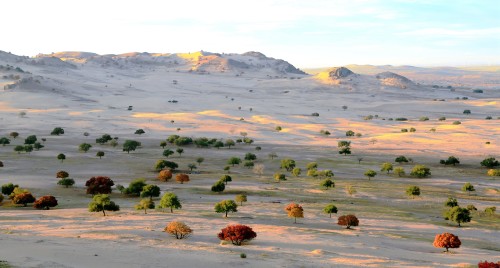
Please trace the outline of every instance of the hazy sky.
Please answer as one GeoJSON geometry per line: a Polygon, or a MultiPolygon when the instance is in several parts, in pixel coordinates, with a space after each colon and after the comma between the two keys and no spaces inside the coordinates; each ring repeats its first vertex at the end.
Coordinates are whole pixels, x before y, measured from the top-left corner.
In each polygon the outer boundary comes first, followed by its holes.
{"type": "Polygon", "coordinates": [[[189,52],[203,50],[212,52],[239,53],[250,51],[259,51],[271,57],[284,59],[299,67],[314,67],[335,66],[353,63],[359,64],[428,65],[500,65],[500,0],[323,0],[213,0],[141,1],[107,0],[13,0],[2,2],[0,18],[1,31],[0,40],[0,50],[28,56],[59,51],[87,51],[101,54],[131,52],[189,52]]]}

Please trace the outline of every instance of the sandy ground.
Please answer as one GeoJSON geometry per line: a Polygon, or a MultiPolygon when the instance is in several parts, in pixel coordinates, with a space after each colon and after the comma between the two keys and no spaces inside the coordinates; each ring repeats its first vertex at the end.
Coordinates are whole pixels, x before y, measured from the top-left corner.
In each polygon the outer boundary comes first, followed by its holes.
{"type": "MultiPolygon", "coordinates": [[[[500,185],[497,178],[488,177],[478,163],[487,156],[499,157],[500,129],[500,95],[498,87],[479,96],[464,88],[453,91],[423,87],[404,89],[372,85],[369,79],[357,81],[361,86],[350,84],[327,86],[309,77],[292,80],[285,78],[268,79],[265,74],[248,72],[239,77],[226,73],[203,75],[178,71],[171,67],[132,65],[124,69],[103,68],[97,64],[87,63],[70,70],[47,66],[21,66],[26,70],[44,77],[39,87],[0,91],[0,138],[14,130],[21,136],[0,149],[0,159],[5,165],[0,171],[0,183],[13,182],[31,190],[36,197],[48,194],[56,196],[60,205],[53,210],[43,211],[9,205],[7,199],[0,208],[0,258],[17,267],[358,267],[466,267],[482,260],[498,261],[500,254],[500,219],[475,213],[472,221],[460,229],[442,219],[443,202],[450,195],[457,197],[461,205],[473,204],[480,210],[500,203],[500,185]],[[109,176],[118,184],[127,185],[132,179],[142,177],[160,186],[162,192],[173,191],[181,198],[184,208],[170,214],[152,210],[146,215],[132,208],[139,198],[125,197],[115,191],[111,197],[122,209],[106,217],[85,210],[90,198],[84,194],[84,181],[95,175],[109,176]],[[183,170],[199,156],[206,158],[188,184],[162,183],[156,180],[152,165],[162,157],[159,142],[172,134],[240,139],[240,132],[246,132],[256,143],[229,149],[204,149],[188,146],[182,156],[170,156],[183,170]],[[319,180],[303,176],[277,184],[272,181],[272,174],[279,170],[279,160],[286,157],[294,158],[304,171],[307,162],[317,161],[321,169],[333,169],[336,188],[327,192],[318,186],[319,180]],[[399,178],[381,172],[370,182],[362,175],[369,168],[379,171],[381,164],[401,154],[412,157],[414,162],[430,166],[433,176],[429,179],[399,178]],[[259,176],[244,167],[232,167],[233,180],[222,195],[210,193],[210,187],[221,175],[227,159],[232,156],[243,157],[248,151],[257,154],[259,163],[265,164],[265,175],[259,176]],[[256,239],[240,247],[220,244],[215,234],[229,223],[240,223],[252,226],[258,235],[256,239]],[[249,201],[226,219],[213,212],[214,203],[224,199],[231,199],[240,192],[248,193],[249,201]],[[128,138],[143,142],[143,147],[129,154],[108,145],[96,145],[94,139],[105,133],[119,137],[120,144],[128,138]],[[462,247],[447,255],[432,246],[434,235],[450,231],[462,239],[462,247]],[[195,232],[187,240],[176,240],[161,231],[173,219],[185,221],[195,232]],[[29,154],[17,154],[12,149],[32,133],[47,140],[43,149],[29,154]],[[305,217],[296,224],[282,210],[291,200],[304,205],[305,217]],[[338,215],[356,213],[361,225],[353,230],[346,230],[335,224],[338,215]],[[56,185],[55,172],[63,168],[76,180],[76,187],[65,189],[56,185]],[[337,141],[351,139],[353,156],[337,155],[337,141]],[[403,193],[408,185],[420,185],[423,196],[412,201],[403,193]],[[456,167],[439,166],[439,161],[451,155],[459,157],[462,163],[456,167]],[[321,209],[331,201],[339,207],[339,214],[330,219],[321,209]],[[476,192],[470,196],[459,190],[466,181],[474,184],[476,192]],[[78,152],[78,145],[84,141],[94,145],[89,153],[78,152]],[[49,132],[58,125],[66,129],[63,136],[50,136],[49,132]],[[343,189],[351,184],[359,191],[353,196],[347,195],[343,189]],[[363,133],[361,137],[344,137],[347,130],[363,133]],[[62,163],[55,158],[58,153],[65,153],[68,159],[62,163]],[[401,133],[400,128],[417,128],[416,133],[401,133]],[[94,156],[99,149],[106,153],[102,160],[94,156]],[[407,122],[388,121],[398,117],[410,118],[407,122]],[[147,132],[140,136],[132,134],[141,127],[147,132]],[[275,151],[279,158],[271,160],[266,155],[275,151]],[[331,136],[320,135],[319,130],[330,130],[331,136]],[[363,120],[366,115],[379,115],[371,120],[363,120]],[[472,115],[463,115],[463,109],[471,109],[472,115]],[[430,121],[418,121],[421,116],[428,116],[430,121]],[[246,260],[239,257],[242,252],[247,254],[246,260]],[[262,146],[262,151],[255,151],[255,146],[262,146]],[[282,126],[283,130],[277,133],[276,126],[282,126]],[[458,119],[462,125],[452,125],[458,119]],[[467,95],[468,100],[456,99],[467,95]],[[446,121],[436,120],[445,115],[446,121]],[[310,116],[317,111],[320,117],[310,116]]],[[[413,164],[405,164],[404,168],[408,174],[413,164]]],[[[3,86],[13,81],[0,80],[3,86]]]]}

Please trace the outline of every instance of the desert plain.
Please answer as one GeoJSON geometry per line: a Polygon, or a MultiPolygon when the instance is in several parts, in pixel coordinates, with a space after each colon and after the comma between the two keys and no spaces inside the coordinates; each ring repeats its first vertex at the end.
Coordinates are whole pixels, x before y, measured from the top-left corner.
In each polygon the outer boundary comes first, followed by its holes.
{"type": "MultiPolygon", "coordinates": [[[[463,68],[423,68],[407,66],[348,66],[340,68],[301,71],[287,62],[267,57],[260,53],[224,54],[201,52],[170,54],[135,53],[116,55],[102,55],[78,52],[63,52],[28,58],[0,51],[0,137],[10,138],[10,144],[0,147],[0,185],[12,182],[29,191],[36,197],[54,195],[59,205],[46,211],[12,204],[6,195],[0,208],[0,267],[475,267],[481,260],[500,261],[500,215],[485,215],[484,208],[500,205],[500,177],[487,176],[488,169],[479,164],[484,158],[500,156],[500,69],[493,67],[463,68]],[[115,185],[127,185],[137,177],[160,187],[161,193],[174,192],[179,198],[183,207],[172,212],[153,209],[147,211],[133,209],[141,198],[120,193],[115,185]],[[89,212],[87,206],[93,197],[85,192],[85,182],[92,176],[109,176],[115,183],[110,197],[121,209],[107,214],[89,212]],[[202,148],[195,145],[159,147],[171,135],[222,140],[253,139],[252,144],[238,143],[234,147],[202,148]],[[251,226],[258,237],[240,246],[220,242],[216,234],[225,226],[236,223],[251,226]],[[447,197],[456,197],[460,206],[474,205],[479,210],[471,212],[472,220],[460,226],[443,218],[447,197]],[[174,180],[158,181],[154,163],[161,159],[173,161],[179,166],[173,173],[188,173],[190,181],[181,185],[174,180]],[[316,161],[318,170],[332,170],[335,187],[327,190],[319,185],[322,179],[307,176],[306,164],[316,161]],[[460,238],[462,245],[448,253],[433,246],[435,234],[451,232],[460,238]],[[214,203],[246,193],[248,200],[227,216],[214,212],[214,203]],[[185,222],[194,232],[187,239],[178,240],[162,230],[173,220],[185,222]],[[30,134],[45,139],[40,150],[18,153],[13,150],[30,134]],[[230,157],[244,158],[247,153],[255,154],[260,171],[240,164],[224,171],[230,157]],[[283,208],[291,202],[299,203],[304,209],[304,218],[289,218],[283,208]],[[280,167],[281,159],[292,158],[303,171],[296,177],[280,167]],[[57,184],[56,172],[66,170],[75,181],[74,187],[65,188],[57,184]],[[349,229],[337,224],[337,217],[347,214],[355,214],[360,224],[349,229]],[[211,192],[211,186],[225,173],[233,177],[222,193],[211,192]],[[429,167],[432,174],[424,179],[409,175],[417,163],[429,167]],[[379,170],[385,161],[405,169],[403,176],[379,170]],[[94,142],[104,134],[119,138],[117,147],[94,142]],[[121,149],[125,140],[138,140],[142,146],[128,153],[121,149]],[[351,142],[351,154],[339,155],[337,143],[344,140],[351,142]],[[421,195],[410,199],[405,192],[411,184],[420,187],[421,195]],[[457,166],[439,164],[450,155],[461,159],[457,166]],[[162,156],[164,149],[184,148],[182,155],[162,156]],[[339,211],[330,217],[322,211],[327,204],[334,204],[339,211]],[[466,181],[474,185],[475,191],[469,194],[461,190],[466,181]],[[402,155],[412,159],[409,163],[394,163],[395,158],[402,155]],[[276,181],[273,175],[278,172],[286,174],[286,181],[276,181]],[[81,142],[93,145],[87,153],[79,150],[81,142]],[[64,129],[64,135],[49,135],[56,126],[64,129]],[[364,174],[370,168],[378,174],[369,180],[364,174]],[[63,162],[56,158],[61,152],[67,157],[63,162]],[[13,131],[20,133],[15,139],[8,136],[13,131]],[[96,156],[97,150],[106,153],[102,158],[96,156]],[[345,136],[349,129],[359,135],[345,136]],[[145,134],[134,134],[137,129],[143,129],[145,134]],[[195,164],[197,169],[189,170],[188,164],[195,164]]],[[[158,204],[161,196],[152,199],[158,204]]]]}

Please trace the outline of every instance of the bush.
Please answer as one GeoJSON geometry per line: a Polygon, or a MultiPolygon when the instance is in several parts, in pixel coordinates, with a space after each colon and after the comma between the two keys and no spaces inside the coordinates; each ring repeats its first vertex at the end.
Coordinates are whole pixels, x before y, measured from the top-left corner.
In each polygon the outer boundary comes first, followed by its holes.
{"type": "Polygon", "coordinates": [[[227,185],[227,183],[232,181],[232,177],[228,175],[222,175],[219,180],[223,182],[227,185]]]}
{"type": "Polygon", "coordinates": [[[34,144],[37,140],[37,139],[36,135],[31,135],[29,136],[25,139],[24,145],[25,144],[31,145],[34,144]]]}
{"type": "Polygon", "coordinates": [[[337,224],[342,226],[346,226],[346,229],[350,229],[351,226],[357,226],[359,225],[359,221],[357,217],[354,215],[343,215],[338,218],[338,222],[337,224]]]}
{"type": "Polygon", "coordinates": [[[145,198],[147,199],[141,199],[139,203],[134,206],[135,209],[138,210],[144,210],[144,214],[147,214],[147,209],[153,209],[155,208],[155,204],[151,199],[145,198]]]}
{"type": "Polygon", "coordinates": [[[446,117],[439,117],[439,119],[437,120],[441,121],[445,121],[446,119],[446,117]]]}
{"type": "Polygon", "coordinates": [[[338,149],[339,154],[345,154],[343,155],[351,154],[350,146],[351,142],[349,141],[339,141],[338,144],[338,149]]]}
{"type": "Polygon", "coordinates": [[[486,215],[494,215],[496,211],[496,207],[489,207],[485,208],[485,211],[484,211],[486,215]]]}
{"type": "Polygon", "coordinates": [[[296,167],[296,164],[295,160],[287,158],[283,159],[282,159],[280,163],[280,167],[281,169],[285,169],[290,172],[291,171],[296,167]]]}
{"type": "Polygon", "coordinates": [[[462,191],[465,192],[470,192],[475,191],[475,189],[473,185],[470,183],[469,182],[465,183],[462,187],[462,191]]]}
{"type": "Polygon", "coordinates": [[[466,110],[463,111],[463,114],[468,114],[466,115],[471,114],[471,110],[466,109],[466,110]]]}
{"type": "Polygon", "coordinates": [[[459,159],[454,156],[449,156],[448,159],[444,160],[440,160],[440,164],[449,165],[451,165],[455,166],[456,164],[460,164],[460,163],[459,159]]]}
{"type": "Polygon", "coordinates": [[[87,143],[83,143],[79,145],[79,150],[85,152],[87,152],[92,146],[92,145],[87,143]]]}
{"type": "Polygon", "coordinates": [[[127,152],[128,154],[131,151],[136,151],[134,150],[138,149],[136,148],[141,146],[141,143],[134,140],[126,140],[123,144],[123,148],[122,150],[127,152]]]}
{"type": "Polygon", "coordinates": [[[447,207],[453,208],[454,207],[458,206],[458,202],[456,198],[451,197],[447,197],[449,198],[445,201],[444,205],[447,207]]]}
{"type": "Polygon", "coordinates": [[[172,221],[174,222],[170,222],[165,228],[164,231],[176,237],[176,239],[181,239],[186,238],[192,234],[192,229],[184,223],[182,222],[176,221],[172,221]]]}
{"type": "Polygon", "coordinates": [[[147,185],[144,178],[138,178],[129,183],[129,185],[128,187],[123,189],[123,193],[128,195],[139,196],[143,189],[143,187],[147,185]]]}
{"type": "Polygon", "coordinates": [[[240,205],[241,207],[243,202],[247,202],[247,195],[243,194],[240,194],[235,196],[235,200],[236,202],[240,202],[240,205]]]}
{"type": "Polygon", "coordinates": [[[11,183],[6,183],[8,184],[3,184],[1,187],[1,193],[8,196],[13,192],[15,188],[20,187],[17,185],[15,185],[11,183]]]}
{"type": "Polygon", "coordinates": [[[98,212],[102,211],[104,216],[106,216],[105,210],[106,211],[118,211],[120,210],[119,206],[114,203],[114,202],[110,200],[109,196],[106,194],[98,194],[94,196],[93,195],[93,200],[90,202],[88,206],[89,212],[98,212]]]}
{"type": "Polygon", "coordinates": [[[221,231],[218,235],[219,240],[230,241],[234,245],[240,246],[243,242],[249,241],[257,237],[257,235],[252,229],[252,228],[245,225],[235,224],[237,225],[229,225],[221,230],[221,231]]]}
{"type": "Polygon", "coordinates": [[[444,215],[445,219],[448,220],[458,223],[458,227],[460,227],[461,223],[470,222],[471,220],[470,211],[466,208],[462,208],[458,206],[449,209],[444,215]]]}
{"type": "Polygon", "coordinates": [[[74,185],[75,183],[74,179],[70,178],[64,178],[60,179],[57,183],[57,184],[65,187],[66,188],[67,188],[74,185]]]}
{"type": "Polygon", "coordinates": [[[165,160],[158,160],[155,165],[155,167],[154,167],[156,171],[159,171],[163,169],[167,168],[171,170],[176,170],[174,169],[178,168],[178,164],[174,162],[165,160]]]}
{"type": "Polygon", "coordinates": [[[355,132],[351,130],[349,130],[346,132],[346,136],[354,136],[355,134],[355,132]]]}
{"type": "Polygon", "coordinates": [[[408,119],[403,117],[398,117],[400,118],[396,118],[393,120],[398,121],[408,121],[408,119]]]}
{"type": "Polygon", "coordinates": [[[286,180],[286,175],[282,173],[278,172],[274,174],[273,177],[277,182],[284,181],[286,180]]]}
{"type": "Polygon", "coordinates": [[[369,181],[373,176],[374,178],[377,174],[376,171],[372,170],[368,170],[363,174],[369,178],[369,181]]]}
{"type": "Polygon", "coordinates": [[[446,248],[447,253],[449,248],[459,248],[461,244],[461,242],[458,237],[450,233],[445,233],[441,234],[437,234],[433,243],[434,247],[441,248],[446,248]]]}
{"type": "Polygon", "coordinates": [[[63,170],[59,171],[56,174],[56,178],[67,178],[69,175],[69,173],[63,170]]]}
{"type": "Polygon", "coordinates": [[[140,135],[145,133],[146,132],[142,129],[137,129],[134,134],[136,134],[140,135]]]}
{"type": "Polygon", "coordinates": [[[299,168],[297,167],[293,169],[291,173],[296,177],[300,176],[302,170],[299,168]]]}
{"type": "Polygon", "coordinates": [[[404,163],[408,163],[410,161],[404,156],[399,156],[395,158],[395,162],[396,162],[400,164],[404,162],[404,163]]]}
{"type": "Polygon", "coordinates": [[[429,117],[425,116],[423,116],[419,118],[419,121],[428,121],[429,119],[429,117]]]}
{"type": "Polygon", "coordinates": [[[406,190],[406,194],[411,197],[413,198],[413,197],[421,195],[420,194],[420,188],[417,186],[409,186],[406,190]]]}
{"type": "Polygon", "coordinates": [[[244,253],[240,253],[240,258],[245,258],[248,256],[244,253]]]}
{"type": "Polygon", "coordinates": [[[21,204],[25,207],[26,207],[28,203],[33,203],[35,200],[35,198],[31,193],[27,192],[23,192],[25,193],[20,193],[13,196],[12,202],[15,204],[21,204]]]}
{"type": "Polygon", "coordinates": [[[451,124],[455,125],[459,125],[462,123],[459,121],[455,121],[451,124]]]}
{"type": "Polygon", "coordinates": [[[257,159],[257,156],[255,154],[251,153],[246,153],[245,157],[243,158],[246,160],[250,160],[252,161],[257,159]]]}
{"type": "Polygon", "coordinates": [[[42,196],[34,202],[34,208],[39,209],[43,209],[48,210],[51,208],[49,207],[54,207],[58,205],[58,203],[55,197],[53,196],[42,196]]]}
{"type": "Polygon", "coordinates": [[[225,189],[225,185],[223,181],[221,180],[217,181],[211,188],[211,191],[214,192],[215,192],[219,193],[224,191],[225,189]]]}
{"type": "Polygon", "coordinates": [[[431,175],[430,169],[427,167],[423,165],[415,165],[412,170],[410,174],[411,176],[415,176],[419,178],[423,178],[431,175]]]}
{"type": "Polygon", "coordinates": [[[60,135],[64,134],[64,129],[60,127],[55,127],[57,128],[54,128],[52,132],[49,134],[54,135],[60,135]]]}
{"type": "Polygon", "coordinates": [[[323,212],[330,215],[329,216],[331,219],[332,213],[336,213],[335,214],[339,211],[338,210],[336,206],[332,204],[328,204],[328,205],[324,207],[323,212]]]}
{"type": "Polygon", "coordinates": [[[330,179],[326,179],[320,183],[321,188],[322,187],[325,187],[326,189],[330,188],[334,188],[335,187],[335,183],[330,179]]]}
{"type": "Polygon", "coordinates": [[[487,175],[490,176],[500,176],[500,169],[490,169],[489,171],[488,169],[487,175]]]}
{"type": "Polygon", "coordinates": [[[396,167],[394,170],[394,174],[398,175],[398,177],[404,176],[405,175],[405,171],[404,168],[400,167],[396,167]]]}
{"type": "Polygon", "coordinates": [[[294,223],[296,223],[296,218],[302,218],[304,217],[303,212],[303,207],[298,204],[292,202],[285,207],[285,208],[286,213],[287,211],[288,217],[293,217],[294,219],[294,223]]]}
{"type": "Polygon", "coordinates": [[[387,162],[383,163],[381,166],[381,170],[379,170],[383,172],[386,171],[388,173],[393,170],[393,165],[391,163],[387,162]]]}
{"type": "Polygon", "coordinates": [[[112,189],[111,188],[114,184],[114,182],[108,177],[102,176],[99,176],[95,177],[91,177],[87,182],[86,180],[85,186],[87,187],[86,192],[88,194],[96,195],[97,194],[107,194],[111,193],[112,189]]]}

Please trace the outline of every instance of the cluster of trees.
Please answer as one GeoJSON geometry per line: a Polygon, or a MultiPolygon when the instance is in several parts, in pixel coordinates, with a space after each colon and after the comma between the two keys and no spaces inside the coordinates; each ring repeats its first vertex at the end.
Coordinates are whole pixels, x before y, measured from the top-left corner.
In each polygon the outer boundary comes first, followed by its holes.
{"type": "Polygon", "coordinates": [[[47,210],[58,205],[57,199],[53,196],[49,195],[43,196],[37,199],[35,198],[29,190],[20,188],[19,186],[12,183],[8,183],[1,186],[0,203],[3,202],[4,196],[5,194],[11,200],[12,204],[21,205],[25,207],[29,204],[33,202],[33,207],[37,209],[45,209],[47,210]]]}

